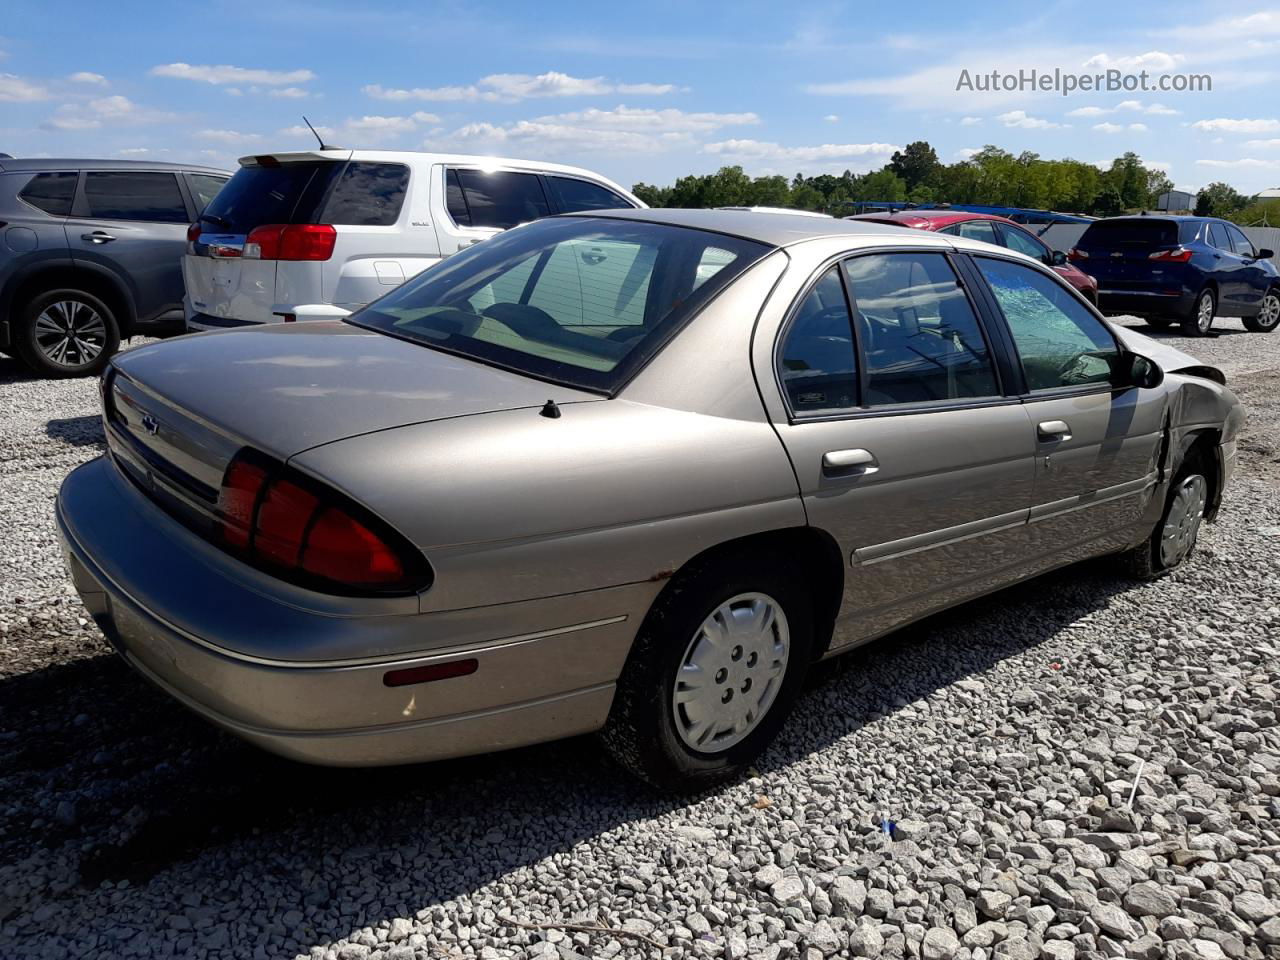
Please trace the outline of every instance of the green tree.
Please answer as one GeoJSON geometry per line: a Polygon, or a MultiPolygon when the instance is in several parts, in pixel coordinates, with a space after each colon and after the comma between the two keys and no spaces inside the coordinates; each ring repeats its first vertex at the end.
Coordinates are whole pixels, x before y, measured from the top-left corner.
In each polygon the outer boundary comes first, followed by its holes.
{"type": "Polygon", "coordinates": [[[667,206],[672,194],[672,187],[658,187],[642,182],[633,185],[631,192],[638,198],[650,207],[656,208],[667,206]]]}
{"type": "Polygon", "coordinates": [[[933,147],[927,141],[916,141],[907,145],[904,149],[893,154],[888,165],[889,169],[905,183],[908,192],[922,184],[930,184],[937,176],[942,166],[933,147]]]}
{"type": "Polygon", "coordinates": [[[786,178],[780,175],[758,177],[753,180],[748,191],[748,204],[752,206],[762,206],[785,207],[791,203],[791,189],[786,178]]]}
{"type": "Polygon", "coordinates": [[[1195,198],[1194,215],[1228,218],[1248,205],[1248,199],[1226,183],[1214,182],[1201,189],[1195,198]]]}

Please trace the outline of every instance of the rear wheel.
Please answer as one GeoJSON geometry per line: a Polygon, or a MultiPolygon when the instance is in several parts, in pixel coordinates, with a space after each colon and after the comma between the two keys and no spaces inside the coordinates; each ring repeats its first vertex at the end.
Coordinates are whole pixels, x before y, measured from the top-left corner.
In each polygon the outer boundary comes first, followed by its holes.
{"type": "Polygon", "coordinates": [[[1161,521],[1144,542],[1121,556],[1129,572],[1138,579],[1153,580],[1160,578],[1183,564],[1194,552],[1207,501],[1209,489],[1208,470],[1201,455],[1194,451],[1187,456],[1170,487],[1161,521]]]}
{"type": "Polygon", "coordinates": [[[600,735],[606,747],[626,769],[657,787],[680,790],[704,788],[739,775],[773,739],[796,700],[811,657],[813,633],[810,599],[801,581],[768,554],[751,552],[723,562],[705,564],[682,573],[653,604],[622,673],[608,722],[600,735]]]}
{"type": "Polygon", "coordinates": [[[13,333],[15,349],[22,360],[36,373],[48,377],[66,377],[94,375],[100,372],[119,346],[120,336],[116,320],[108,307],[93,295],[75,289],[58,289],[36,296],[26,306],[13,333]]]}
{"type": "Polygon", "coordinates": [[[1208,334],[1212,325],[1216,311],[1216,296],[1212,288],[1205,288],[1198,295],[1193,305],[1191,312],[1181,320],[1182,331],[1189,336],[1204,336],[1208,334]]]}
{"type": "Polygon", "coordinates": [[[1259,313],[1252,317],[1244,317],[1243,324],[1250,332],[1269,333],[1276,329],[1280,324],[1280,287],[1275,287],[1268,291],[1263,300],[1259,313]]]}

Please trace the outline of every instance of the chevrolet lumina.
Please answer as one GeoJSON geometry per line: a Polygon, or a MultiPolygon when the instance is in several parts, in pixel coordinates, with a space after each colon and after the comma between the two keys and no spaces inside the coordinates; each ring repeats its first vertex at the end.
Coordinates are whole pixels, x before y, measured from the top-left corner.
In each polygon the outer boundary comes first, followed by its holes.
{"type": "Polygon", "coordinates": [[[233,330],[141,347],[114,358],[101,383],[108,452],[68,476],[57,499],[57,518],[75,586],[106,635],[132,666],[189,708],[262,747],[303,761],[350,766],[403,763],[496,750],[595,730],[624,765],[657,785],[697,786],[735,775],[757,756],[784,723],[810,665],[949,606],[1084,558],[1118,553],[1134,575],[1153,579],[1191,556],[1202,518],[1213,518],[1233,469],[1242,410],[1216,369],[1107,321],[1047,266],[1014,252],[954,237],[850,221],[739,211],[635,210],[554,217],[511,230],[447,260],[345,320],[233,330]]]}

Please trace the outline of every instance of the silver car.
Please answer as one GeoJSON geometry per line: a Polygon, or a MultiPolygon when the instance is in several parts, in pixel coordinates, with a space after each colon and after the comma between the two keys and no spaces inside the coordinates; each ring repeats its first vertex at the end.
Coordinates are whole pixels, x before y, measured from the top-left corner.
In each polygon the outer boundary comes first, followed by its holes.
{"type": "Polygon", "coordinates": [[[262,747],[303,761],[345,765],[398,764],[501,749],[594,731],[627,768],[661,786],[705,785],[740,772],[780,729],[811,665],[949,606],[1084,558],[1117,553],[1138,577],[1157,578],[1191,555],[1202,518],[1213,518],[1232,473],[1243,410],[1216,369],[1108,322],[1042,263],[984,243],[857,222],[752,212],[644,210],[551,218],[511,230],[433,268],[348,319],[183,337],[117,356],[102,381],[108,454],[72,472],[58,494],[57,517],[75,586],[106,635],[133,667],[194,711],[262,747]]]}

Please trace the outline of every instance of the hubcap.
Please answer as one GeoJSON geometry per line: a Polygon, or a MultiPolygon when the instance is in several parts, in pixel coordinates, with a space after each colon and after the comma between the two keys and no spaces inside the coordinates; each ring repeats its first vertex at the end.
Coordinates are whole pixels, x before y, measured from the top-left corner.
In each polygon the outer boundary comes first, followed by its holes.
{"type": "Polygon", "coordinates": [[[1164,567],[1171,567],[1188,555],[1195,545],[1206,501],[1207,483],[1202,475],[1193,475],[1186,478],[1174,492],[1172,502],[1162,531],[1160,548],[1161,562],[1164,567]]]}
{"type": "Polygon", "coordinates": [[[1270,293],[1264,298],[1261,311],[1258,317],[1259,324],[1266,328],[1274,327],[1280,320],[1280,294],[1270,293]]]}
{"type": "Polygon", "coordinates": [[[1202,332],[1208,331],[1212,323],[1214,316],[1214,300],[1211,294],[1206,292],[1199,301],[1197,322],[1199,330],[1202,332]]]}
{"type": "Polygon", "coordinates": [[[98,312],[86,303],[73,300],[64,300],[48,305],[36,318],[34,331],[36,344],[44,356],[54,364],[67,367],[82,366],[96,359],[105,347],[107,338],[106,324],[98,312]]]}
{"type": "Polygon", "coordinates": [[[748,736],[771,707],[783,682],[789,655],[789,632],[785,613],[777,602],[763,593],[746,593],[728,600],[707,617],[688,645],[673,687],[672,709],[676,729],[684,743],[695,751],[710,753],[730,748],[748,736]]]}

